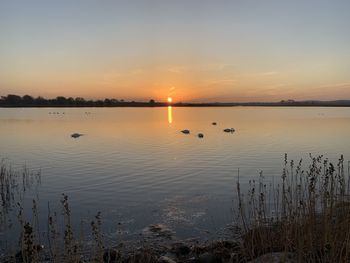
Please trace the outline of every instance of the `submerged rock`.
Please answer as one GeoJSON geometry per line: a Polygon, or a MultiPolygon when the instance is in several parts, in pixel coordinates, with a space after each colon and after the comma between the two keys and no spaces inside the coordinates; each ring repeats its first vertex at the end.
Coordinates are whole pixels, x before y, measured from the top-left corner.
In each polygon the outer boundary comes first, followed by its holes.
{"type": "Polygon", "coordinates": [[[216,122],[212,122],[212,126],[213,124],[214,126],[218,124],[216,122]]]}
{"type": "Polygon", "coordinates": [[[155,236],[170,239],[173,237],[174,233],[173,231],[166,226],[162,224],[154,224],[150,225],[143,230],[143,233],[146,235],[155,236]]]}

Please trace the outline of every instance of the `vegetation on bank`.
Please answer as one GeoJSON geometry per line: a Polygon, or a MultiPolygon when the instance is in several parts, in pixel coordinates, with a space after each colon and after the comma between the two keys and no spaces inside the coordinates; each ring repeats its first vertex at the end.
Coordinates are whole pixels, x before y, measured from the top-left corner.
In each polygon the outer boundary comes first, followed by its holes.
{"type": "Polygon", "coordinates": [[[72,97],[67,98],[62,96],[57,97],[52,99],[47,99],[40,96],[35,98],[29,95],[21,96],[10,94],[6,96],[1,96],[0,101],[0,107],[120,107],[127,106],[142,107],[163,106],[169,104],[156,102],[152,99],[147,102],[126,101],[123,99],[109,99],[107,98],[103,100],[87,100],[81,97],[72,98],[72,97]]]}
{"type": "Polygon", "coordinates": [[[40,184],[40,174],[26,171],[21,173],[15,172],[2,162],[0,170],[0,186],[1,204],[0,211],[2,227],[6,222],[6,217],[9,210],[14,207],[18,211],[17,218],[20,226],[19,245],[15,250],[7,251],[6,262],[147,262],[231,262],[350,262],[350,196],[349,163],[345,162],[342,155],[336,165],[322,156],[312,157],[305,170],[301,159],[297,164],[285,156],[284,167],[280,178],[269,178],[262,173],[254,180],[250,180],[246,188],[238,176],[234,212],[236,220],[233,224],[239,234],[230,240],[213,241],[206,244],[186,242],[174,242],[170,244],[150,244],[144,243],[140,248],[128,249],[121,244],[115,248],[105,243],[101,227],[104,221],[100,212],[91,220],[89,233],[80,232],[73,229],[68,196],[62,194],[61,201],[62,213],[53,213],[48,209],[46,239],[42,245],[39,241],[37,200],[33,200],[32,213],[28,220],[24,215],[21,200],[21,192],[34,185],[40,184]],[[90,235],[92,243],[88,246],[84,241],[83,235],[90,235]]]}
{"type": "Polygon", "coordinates": [[[320,101],[312,100],[314,101],[305,101],[283,100],[276,102],[234,102],[226,103],[222,102],[194,103],[186,103],[178,102],[174,103],[168,102],[156,102],[153,98],[146,102],[134,101],[127,101],[123,99],[108,98],[101,100],[87,100],[81,97],[75,97],[77,98],[59,96],[55,98],[49,99],[40,96],[35,98],[29,95],[20,96],[11,94],[0,97],[0,107],[162,107],[171,105],[178,107],[217,107],[240,106],[248,106],[291,107],[350,107],[350,100],[320,101]]]}

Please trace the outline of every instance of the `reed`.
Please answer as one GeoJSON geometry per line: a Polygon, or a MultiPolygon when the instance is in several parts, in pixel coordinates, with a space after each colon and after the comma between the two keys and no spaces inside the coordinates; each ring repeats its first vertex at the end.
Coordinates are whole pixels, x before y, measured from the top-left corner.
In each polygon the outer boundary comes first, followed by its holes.
{"type": "MultiPolygon", "coordinates": [[[[311,156],[306,165],[303,161],[295,162],[285,155],[281,176],[277,178],[269,178],[261,171],[257,178],[248,182],[248,188],[243,187],[238,172],[237,189],[236,215],[242,233],[239,240],[234,240],[231,246],[225,246],[221,249],[231,262],[247,262],[263,255],[274,253],[279,253],[279,260],[286,261],[291,257],[297,262],[350,262],[350,162],[346,163],[342,155],[335,165],[323,156],[311,156]]],[[[145,247],[130,252],[125,257],[119,249],[105,248],[102,230],[102,216],[99,211],[90,223],[90,231],[85,230],[82,223],[80,232],[73,228],[72,220],[73,216],[67,195],[63,194],[60,201],[62,213],[51,212],[50,203],[47,208],[46,240],[42,240],[40,234],[44,225],[39,225],[39,212],[37,200],[33,200],[30,216],[25,216],[23,205],[24,192],[41,183],[37,175],[30,172],[26,169],[21,173],[17,173],[2,163],[0,167],[0,180],[1,212],[3,217],[14,208],[18,211],[17,220],[20,230],[18,248],[14,254],[7,258],[5,262],[62,262],[67,263],[90,262],[128,262],[133,263],[140,262],[158,262],[159,254],[154,250],[145,247]],[[92,241],[92,245],[88,245],[85,241],[84,236],[89,236],[92,241]],[[46,243],[47,247],[43,248],[42,243],[46,243]]],[[[216,257],[222,257],[219,262],[225,262],[221,251],[216,257]]],[[[196,255],[194,247],[189,254],[196,255]]]]}
{"type": "Polygon", "coordinates": [[[103,259],[104,251],[103,240],[101,228],[102,223],[101,220],[101,212],[98,212],[96,216],[95,217],[95,221],[94,219],[91,223],[91,225],[93,235],[94,243],[95,241],[95,246],[93,256],[93,262],[102,262],[105,260],[103,259]]]}
{"type": "Polygon", "coordinates": [[[268,181],[261,172],[257,180],[251,180],[246,194],[242,193],[240,180],[237,184],[238,203],[237,208],[240,225],[243,232],[241,246],[246,259],[253,259],[264,254],[276,252],[283,252],[286,256],[292,253],[298,262],[350,262],[350,211],[349,188],[349,162],[346,176],[343,155],[339,159],[336,166],[323,156],[314,157],[310,155],[310,163],[306,170],[302,169],[304,161],[300,160],[296,166],[294,161],[289,161],[285,154],[284,168],[281,176],[276,184],[273,180],[268,181]]]}

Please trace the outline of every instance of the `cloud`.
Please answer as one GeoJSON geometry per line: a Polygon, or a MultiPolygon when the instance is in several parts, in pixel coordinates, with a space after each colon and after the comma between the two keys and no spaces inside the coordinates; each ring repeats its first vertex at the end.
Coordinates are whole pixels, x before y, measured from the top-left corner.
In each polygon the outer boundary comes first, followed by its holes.
{"type": "Polygon", "coordinates": [[[127,80],[130,78],[131,78],[136,75],[141,75],[145,73],[146,71],[145,69],[141,68],[136,68],[123,72],[122,70],[114,69],[104,73],[98,77],[100,80],[99,84],[107,86],[113,85],[117,82],[119,82],[123,80],[127,80]]]}
{"type": "Polygon", "coordinates": [[[321,89],[328,88],[350,88],[350,82],[344,82],[342,83],[337,83],[324,85],[317,87],[321,89]]]}
{"type": "Polygon", "coordinates": [[[280,74],[279,72],[275,71],[270,71],[266,72],[259,73],[256,75],[265,76],[272,76],[280,74]]]}
{"type": "Polygon", "coordinates": [[[202,72],[209,71],[220,71],[232,66],[234,66],[232,64],[212,63],[213,64],[209,64],[191,65],[174,65],[167,68],[167,72],[168,71],[172,73],[184,73],[190,71],[198,71],[202,72]]]}
{"type": "Polygon", "coordinates": [[[224,85],[231,85],[236,83],[238,81],[235,79],[220,79],[216,80],[213,80],[208,82],[207,86],[211,86],[224,85]]]}

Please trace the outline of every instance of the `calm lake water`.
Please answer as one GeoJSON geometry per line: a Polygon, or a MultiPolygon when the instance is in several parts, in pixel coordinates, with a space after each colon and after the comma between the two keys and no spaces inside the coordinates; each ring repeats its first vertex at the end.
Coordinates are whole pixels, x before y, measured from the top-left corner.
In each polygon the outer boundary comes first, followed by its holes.
{"type": "MultiPolygon", "coordinates": [[[[228,107],[224,108],[56,108],[30,109],[0,109],[0,158],[5,158],[15,167],[25,166],[35,170],[42,169],[42,183],[39,189],[39,218],[46,222],[48,201],[52,210],[60,211],[59,201],[63,192],[69,196],[72,213],[76,224],[82,219],[90,221],[97,212],[101,210],[106,237],[114,240],[137,239],[147,226],[157,223],[165,225],[174,232],[176,238],[202,237],[208,238],[225,234],[225,227],[232,222],[232,200],[236,198],[236,188],[237,170],[240,169],[240,179],[243,184],[263,171],[266,178],[281,176],[285,152],[292,159],[308,159],[309,153],[326,155],[330,160],[336,160],[343,153],[346,161],[350,159],[350,108],[280,108],[258,107],[228,107]],[[236,128],[233,134],[224,133],[223,128],[236,128]],[[85,135],[74,140],[70,135],[77,132],[85,135]],[[191,135],[181,134],[182,129],[191,129],[191,135]],[[201,140],[196,135],[200,132],[205,135],[201,140]],[[217,126],[211,125],[215,121],[217,126]]],[[[30,208],[31,196],[27,195],[26,202],[30,208]]]]}

